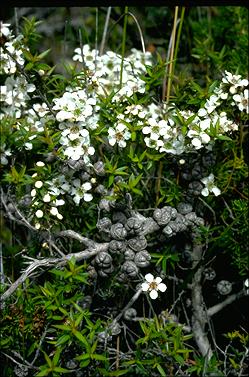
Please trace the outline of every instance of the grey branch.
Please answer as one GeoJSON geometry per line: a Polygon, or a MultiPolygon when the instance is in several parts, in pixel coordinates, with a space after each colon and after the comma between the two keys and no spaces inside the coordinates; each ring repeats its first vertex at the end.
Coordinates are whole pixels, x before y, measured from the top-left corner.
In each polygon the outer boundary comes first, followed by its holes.
{"type": "Polygon", "coordinates": [[[195,244],[193,248],[193,268],[198,267],[193,277],[192,284],[192,305],[193,309],[192,322],[192,329],[194,338],[203,357],[207,357],[208,361],[212,356],[212,351],[211,346],[205,331],[205,326],[208,319],[206,313],[204,309],[204,301],[202,293],[202,288],[201,283],[203,268],[203,266],[197,267],[202,257],[202,246],[199,244],[195,244]]]}
{"type": "Polygon", "coordinates": [[[78,261],[89,259],[90,257],[94,256],[101,251],[106,251],[108,247],[108,243],[103,243],[99,244],[95,243],[95,246],[92,250],[88,249],[75,253],[69,254],[62,258],[47,258],[40,260],[34,260],[27,268],[17,280],[3,293],[0,300],[1,304],[13,294],[19,286],[25,282],[25,280],[39,268],[43,267],[47,268],[53,266],[63,266],[73,257],[78,261]]]}
{"type": "Polygon", "coordinates": [[[213,306],[207,310],[207,315],[210,317],[217,313],[236,300],[240,298],[245,295],[245,290],[241,290],[240,292],[236,293],[233,294],[229,296],[223,301],[213,306]]]}
{"type": "Polygon", "coordinates": [[[78,233],[72,230],[63,230],[65,231],[61,231],[55,234],[56,237],[65,237],[74,239],[78,241],[88,247],[90,247],[90,248],[95,246],[95,242],[83,236],[82,236],[78,233]]]}

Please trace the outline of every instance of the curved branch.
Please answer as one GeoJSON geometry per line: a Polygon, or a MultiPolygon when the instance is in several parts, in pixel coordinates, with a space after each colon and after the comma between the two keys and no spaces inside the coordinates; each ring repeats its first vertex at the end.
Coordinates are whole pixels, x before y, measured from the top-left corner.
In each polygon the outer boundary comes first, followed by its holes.
{"type": "Polygon", "coordinates": [[[82,236],[78,233],[72,230],[66,230],[58,232],[53,236],[57,237],[66,237],[74,239],[82,243],[86,246],[91,248],[95,246],[95,242],[83,236],[82,236]]]}
{"type": "Polygon", "coordinates": [[[229,296],[223,301],[211,307],[207,310],[207,315],[210,317],[217,313],[236,300],[240,298],[245,295],[245,291],[243,290],[239,291],[241,292],[235,293],[229,296]]]}
{"type": "Polygon", "coordinates": [[[65,265],[73,256],[77,261],[85,260],[95,255],[101,251],[106,251],[108,247],[108,243],[104,243],[100,244],[95,243],[95,246],[93,250],[88,249],[75,253],[69,254],[62,258],[48,258],[41,260],[34,260],[16,281],[3,293],[0,299],[0,303],[3,304],[16,290],[20,285],[24,283],[27,278],[36,270],[41,267],[61,266],[65,265]]]}

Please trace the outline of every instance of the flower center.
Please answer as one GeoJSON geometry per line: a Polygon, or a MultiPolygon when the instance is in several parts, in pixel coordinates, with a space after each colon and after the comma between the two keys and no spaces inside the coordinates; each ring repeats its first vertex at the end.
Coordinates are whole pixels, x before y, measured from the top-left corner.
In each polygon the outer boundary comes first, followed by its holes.
{"type": "Polygon", "coordinates": [[[155,282],[151,282],[149,285],[149,289],[152,290],[157,290],[157,283],[155,282]]]}
{"type": "Polygon", "coordinates": [[[123,133],[119,132],[117,132],[116,135],[115,134],[117,140],[119,141],[123,139],[123,133]]]}

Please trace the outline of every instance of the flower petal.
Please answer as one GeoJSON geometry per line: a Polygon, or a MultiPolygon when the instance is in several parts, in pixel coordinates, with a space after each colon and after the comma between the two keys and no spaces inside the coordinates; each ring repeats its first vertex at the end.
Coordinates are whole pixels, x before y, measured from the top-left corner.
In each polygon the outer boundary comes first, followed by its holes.
{"type": "Polygon", "coordinates": [[[221,194],[221,190],[219,188],[215,187],[213,187],[212,189],[212,193],[213,192],[215,196],[217,196],[221,194]]]}
{"type": "Polygon", "coordinates": [[[158,285],[158,290],[162,291],[160,292],[165,292],[167,288],[166,284],[162,283],[161,283],[159,284],[158,285]]]}
{"type": "Polygon", "coordinates": [[[156,283],[159,284],[163,281],[162,280],[161,277],[156,277],[155,280],[156,283]]]}
{"type": "Polygon", "coordinates": [[[154,276],[150,273],[149,273],[145,275],[145,280],[149,283],[153,282],[154,280],[154,276]]]}
{"type": "Polygon", "coordinates": [[[158,294],[156,290],[152,290],[149,294],[151,298],[152,299],[156,299],[158,296],[158,294]]]}
{"type": "Polygon", "coordinates": [[[149,284],[145,282],[146,283],[142,283],[141,285],[142,291],[148,291],[149,287],[149,284]]]}
{"type": "Polygon", "coordinates": [[[209,190],[207,188],[203,188],[205,189],[202,189],[201,194],[206,197],[207,196],[209,195],[209,190]]]}

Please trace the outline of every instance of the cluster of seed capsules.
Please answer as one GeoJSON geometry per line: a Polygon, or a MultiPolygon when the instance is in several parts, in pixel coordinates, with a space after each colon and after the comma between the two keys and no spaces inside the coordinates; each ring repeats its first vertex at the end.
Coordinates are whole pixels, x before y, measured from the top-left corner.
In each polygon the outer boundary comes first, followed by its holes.
{"type": "Polygon", "coordinates": [[[129,217],[127,217],[127,210],[122,211],[119,209],[115,211],[115,203],[112,203],[113,211],[112,221],[108,216],[99,219],[97,226],[100,235],[109,243],[108,250],[98,253],[96,257],[92,260],[90,268],[92,273],[97,273],[100,277],[105,278],[115,273],[119,282],[127,282],[138,277],[140,270],[150,266],[151,262],[151,253],[146,249],[150,249],[146,236],[152,233],[161,234],[168,238],[174,236],[179,233],[188,231],[204,224],[204,220],[196,215],[192,209],[192,205],[188,203],[181,203],[175,208],[170,206],[166,206],[160,209],[155,209],[151,217],[145,217],[134,213],[129,217]]]}

